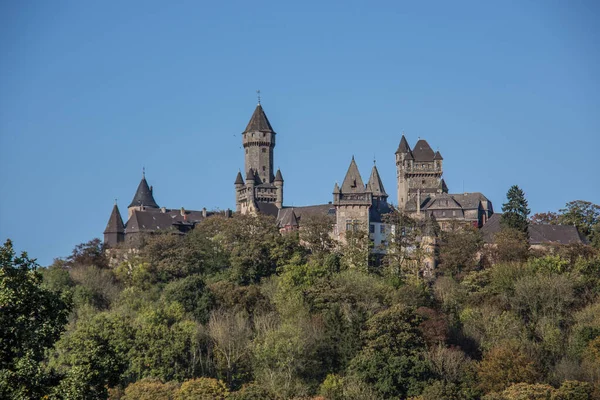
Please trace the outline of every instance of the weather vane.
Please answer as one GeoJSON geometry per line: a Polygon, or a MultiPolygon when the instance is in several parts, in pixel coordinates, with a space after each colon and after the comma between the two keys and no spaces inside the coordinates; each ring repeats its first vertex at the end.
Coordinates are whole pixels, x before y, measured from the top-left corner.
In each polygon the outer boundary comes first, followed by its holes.
{"type": "Polygon", "coordinates": [[[257,90],[256,93],[257,93],[258,103],[260,106],[261,102],[260,90],[257,90]]]}
{"type": "Polygon", "coordinates": [[[145,179],[145,166],[143,166],[143,176],[145,179]]]}

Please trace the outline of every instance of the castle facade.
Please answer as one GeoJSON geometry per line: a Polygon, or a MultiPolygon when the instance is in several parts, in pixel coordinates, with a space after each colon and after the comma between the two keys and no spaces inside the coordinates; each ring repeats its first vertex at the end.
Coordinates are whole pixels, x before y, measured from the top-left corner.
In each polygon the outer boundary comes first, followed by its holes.
{"type": "MultiPolygon", "coordinates": [[[[368,180],[365,185],[353,156],[341,186],[334,185],[332,202],[299,207],[284,206],[284,180],[280,170],[273,171],[276,134],[260,102],[256,107],[242,135],[242,142],[244,150],[244,170],[238,172],[234,182],[236,213],[245,214],[259,213],[274,216],[282,232],[301,228],[303,219],[311,217],[330,218],[334,226],[332,234],[335,239],[344,242],[348,231],[367,229],[376,249],[385,246],[391,228],[385,223],[385,215],[392,210],[377,167],[373,165],[368,180]]],[[[420,139],[412,150],[403,134],[396,153],[398,209],[417,219],[435,217],[443,229],[448,228],[452,221],[482,227],[493,213],[492,203],[481,192],[450,194],[443,178],[443,159],[439,151],[434,153],[427,141],[420,139]]],[[[113,207],[104,235],[104,243],[111,247],[124,242],[134,246],[143,235],[163,231],[185,234],[201,221],[216,213],[205,210],[170,209],[158,206],[144,173],[128,209],[128,220],[124,223],[117,205],[113,207]]],[[[228,210],[223,215],[231,216],[232,212],[228,210]]]]}

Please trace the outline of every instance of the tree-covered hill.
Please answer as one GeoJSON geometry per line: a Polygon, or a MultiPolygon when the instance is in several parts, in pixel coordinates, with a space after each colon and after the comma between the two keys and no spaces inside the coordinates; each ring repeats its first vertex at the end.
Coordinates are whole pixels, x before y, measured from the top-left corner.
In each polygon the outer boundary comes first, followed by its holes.
{"type": "Polygon", "coordinates": [[[600,253],[589,245],[556,246],[546,252],[529,250],[523,233],[505,228],[494,248],[484,246],[478,230],[458,228],[441,234],[440,263],[433,277],[423,277],[415,261],[389,254],[377,266],[369,263],[369,239],[357,234],[347,246],[336,247],[326,233],[331,227],[324,221],[312,221],[301,231],[280,235],[272,218],[261,216],[209,217],[185,237],[168,233],[147,237],[139,252],[122,252],[120,262],[111,266],[99,239],[77,246],[69,257],[58,259],[49,268],[39,268],[26,256],[16,256],[9,241],[0,250],[0,398],[15,399],[312,399],[595,399],[600,398],[600,253]]]}

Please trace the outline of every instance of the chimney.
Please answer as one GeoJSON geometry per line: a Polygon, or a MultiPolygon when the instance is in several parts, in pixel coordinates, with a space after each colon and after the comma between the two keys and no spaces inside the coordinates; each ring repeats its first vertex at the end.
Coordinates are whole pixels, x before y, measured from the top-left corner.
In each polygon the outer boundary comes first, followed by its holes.
{"type": "Polygon", "coordinates": [[[187,221],[187,217],[186,212],[184,208],[185,207],[181,207],[180,214],[183,218],[184,221],[187,221]]]}
{"type": "Polygon", "coordinates": [[[202,212],[202,217],[206,218],[207,216],[207,211],[205,207],[203,207],[202,212]]]}

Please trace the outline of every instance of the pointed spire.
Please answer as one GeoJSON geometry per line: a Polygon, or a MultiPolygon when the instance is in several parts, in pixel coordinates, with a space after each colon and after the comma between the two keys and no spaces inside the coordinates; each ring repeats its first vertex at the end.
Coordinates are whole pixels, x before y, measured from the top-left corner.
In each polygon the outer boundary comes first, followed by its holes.
{"type": "Polygon", "coordinates": [[[411,151],[410,147],[404,135],[403,133],[399,146],[396,152],[396,154],[403,153],[410,153],[411,151]]]}
{"type": "Polygon", "coordinates": [[[282,175],[280,171],[280,169],[278,169],[276,173],[274,181],[277,182],[282,182],[284,181],[282,175]]]}
{"type": "Polygon", "coordinates": [[[333,194],[338,194],[340,193],[340,189],[338,183],[336,182],[334,186],[333,194]]]}
{"type": "Polygon", "coordinates": [[[260,103],[256,107],[256,108],[244,132],[244,133],[254,131],[266,132],[270,132],[275,133],[273,130],[271,125],[260,103]]]}
{"type": "Polygon", "coordinates": [[[440,153],[441,152],[437,151],[436,152],[433,159],[436,160],[443,160],[443,158],[440,153]]]}
{"type": "Polygon", "coordinates": [[[247,173],[246,176],[246,181],[250,181],[254,182],[255,180],[255,174],[253,169],[251,168],[250,168],[247,173]]]}
{"type": "Polygon", "coordinates": [[[367,186],[367,190],[371,192],[375,196],[382,196],[386,197],[388,196],[384,189],[382,181],[379,174],[376,166],[374,164],[367,186]]]}
{"type": "Polygon", "coordinates": [[[341,187],[341,192],[346,193],[361,193],[365,191],[365,186],[361,177],[356,163],[353,157],[341,187]]]}
{"type": "Polygon", "coordinates": [[[105,230],[103,233],[105,234],[112,233],[124,233],[125,231],[124,224],[120,212],[116,203],[115,202],[105,230]]]}
{"type": "Polygon", "coordinates": [[[153,197],[152,189],[148,184],[145,177],[145,172],[144,170],[142,179],[138,187],[133,199],[131,203],[128,207],[141,206],[152,208],[159,208],[153,197]]]}
{"type": "Polygon", "coordinates": [[[243,185],[244,183],[243,177],[242,176],[241,171],[238,171],[234,184],[239,184],[243,185]]]}

